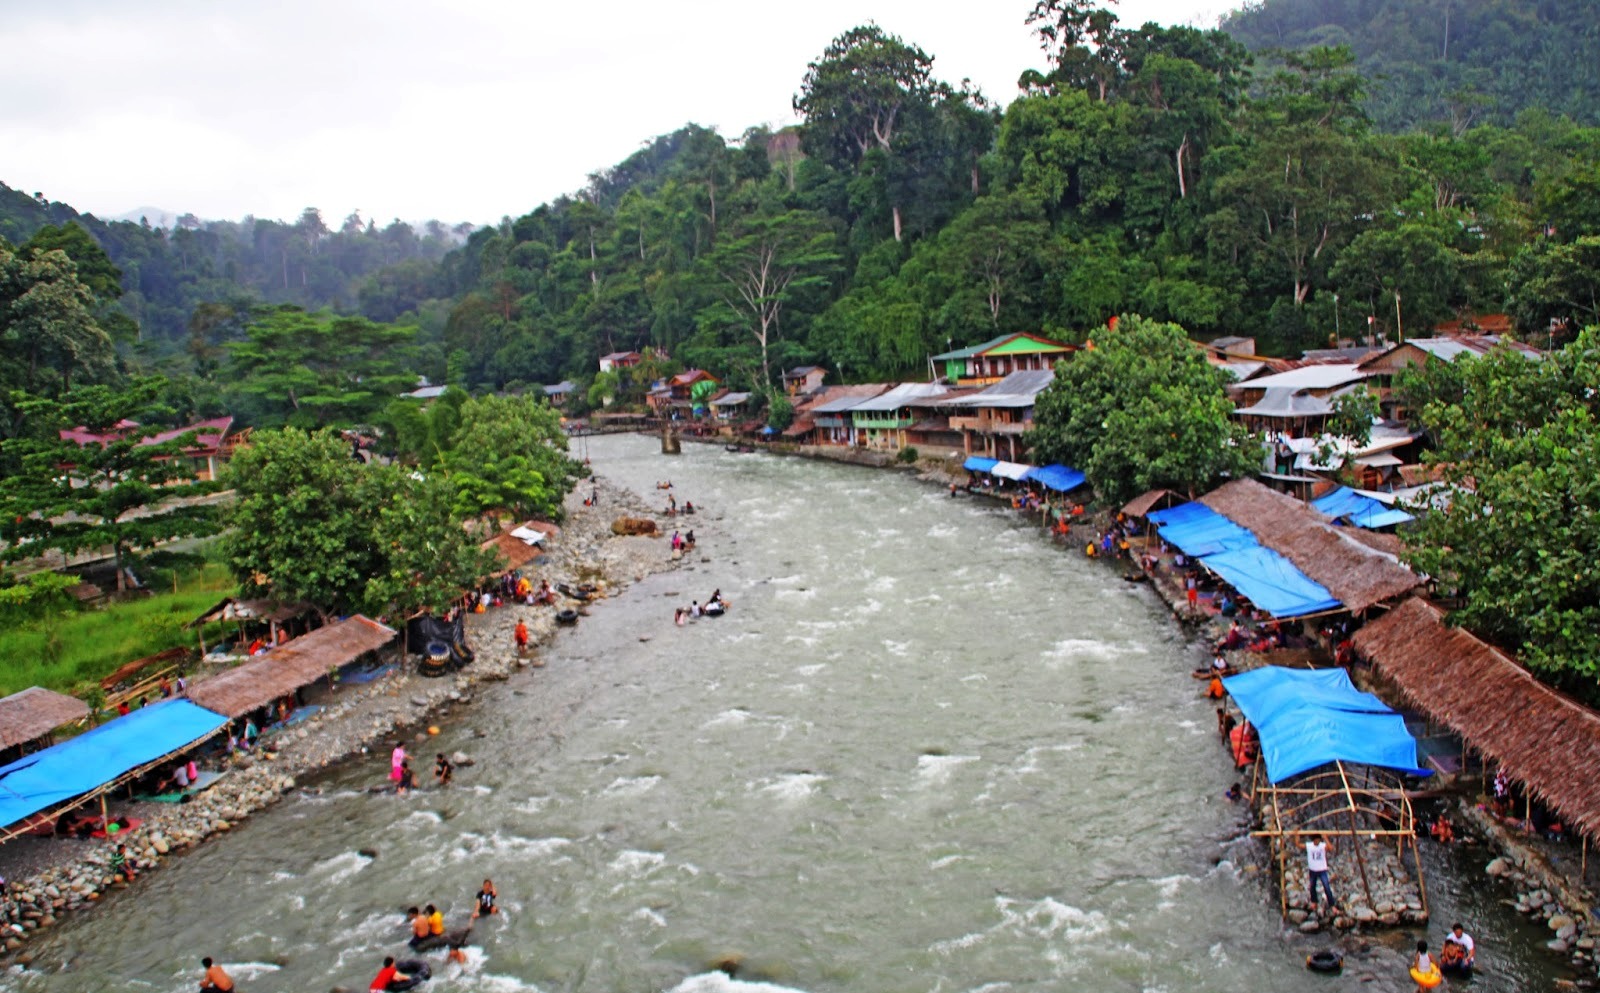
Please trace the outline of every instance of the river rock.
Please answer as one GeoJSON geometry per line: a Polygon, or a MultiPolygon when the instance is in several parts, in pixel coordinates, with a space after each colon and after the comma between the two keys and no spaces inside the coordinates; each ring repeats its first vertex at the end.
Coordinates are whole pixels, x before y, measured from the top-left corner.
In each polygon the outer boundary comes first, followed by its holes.
{"type": "Polygon", "coordinates": [[[1502,857],[1497,857],[1489,862],[1485,870],[1487,874],[1493,877],[1498,877],[1506,875],[1511,871],[1511,867],[1508,863],[1506,858],[1502,857]]]}
{"type": "Polygon", "coordinates": [[[1572,941],[1575,937],[1577,933],[1577,929],[1576,925],[1570,923],[1557,930],[1556,937],[1564,941],[1572,941]]]}
{"type": "Polygon", "coordinates": [[[1359,923],[1368,924],[1376,921],[1378,915],[1373,909],[1363,906],[1356,906],[1353,910],[1353,917],[1359,923]]]}
{"type": "Polygon", "coordinates": [[[1308,918],[1297,927],[1299,931],[1305,933],[1315,933],[1321,929],[1321,924],[1316,918],[1308,918]]]}
{"type": "Polygon", "coordinates": [[[1553,931],[1559,932],[1565,928],[1574,926],[1574,920],[1571,916],[1564,914],[1555,914],[1548,919],[1547,926],[1553,931]]]}
{"type": "Polygon", "coordinates": [[[1298,909],[1293,909],[1288,912],[1287,918],[1290,923],[1297,926],[1304,922],[1310,916],[1306,911],[1298,909]]]}

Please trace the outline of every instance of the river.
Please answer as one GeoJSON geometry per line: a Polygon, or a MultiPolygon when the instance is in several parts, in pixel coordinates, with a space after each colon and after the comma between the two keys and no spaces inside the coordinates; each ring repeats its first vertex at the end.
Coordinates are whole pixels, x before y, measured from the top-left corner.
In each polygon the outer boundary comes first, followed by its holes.
{"type": "MultiPolygon", "coordinates": [[[[480,689],[478,702],[446,723],[436,747],[475,756],[453,787],[402,798],[365,792],[385,779],[386,754],[353,762],[32,943],[35,969],[7,973],[0,987],[25,993],[103,989],[173,993],[194,989],[202,954],[227,962],[245,992],[365,990],[383,955],[403,947],[402,907],[434,901],[459,924],[483,876],[496,879],[506,913],[478,925],[467,965],[442,967],[427,989],[438,991],[714,991],[779,987],[806,993],[1108,990],[1112,991],[1370,990],[1352,972],[1332,980],[1307,974],[1301,959],[1321,941],[1284,940],[1269,888],[1217,861],[1220,841],[1240,833],[1239,811],[1221,797],[1231,778],[1207,705],[1186,673],[1205,659],[1148,590],[1057,546],[1016,514],[888,472],[694,447],[667,459],[650,439],[620,435],[587,443],[598,473],[653,497],[657,478],[699,507],[701,546],[687,569],[646,579],[557,640],[544,667],[480,689]],[[720,587],[734,604],[728,616],[672,627],[671,610],[720,587]],[[739,958],[737,981],[712,971],[711,962],[739,958]]],[[[1461,908],[1487,915],[1489,945],[1513,927],[1482,885],[1437,884],[1436,920],[1461,908]]],[[[1541,961],[1499,955],[1478,990],[1544,989],[1541,961]]]]}

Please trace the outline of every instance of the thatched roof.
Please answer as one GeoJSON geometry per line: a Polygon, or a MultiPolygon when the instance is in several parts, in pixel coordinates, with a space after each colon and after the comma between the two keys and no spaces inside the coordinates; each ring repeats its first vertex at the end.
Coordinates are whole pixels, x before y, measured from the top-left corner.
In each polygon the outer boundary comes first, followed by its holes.
{"type": "Polygon", "coordinates": [[[38,687],[32,687],[0,699],[0,749],[10,748],[37,739],[64,724],[86,718],[90,712],[88,707],[82,700],[38,687]]]}
{"type": "Polygon", "coordinates": [[[282,623],[312,612],[312,605],[305,602],[283,603],[268,599],[244,599],[230,596],[224,598],[191,621],[186,627],[195,628],[204,624],[222,621],[255,621],[282,623]]]}
{"type": "Polygon", "coordinates": [[[355,615],[292,640],[219,675],[203,680],[191,688],[189,696],[196,704],[231,718],[241,716],[328,675],[330,671],[386,644],[396,636],[393,629],[360,615],[355,615]]]}
{"type": "Polygon", "coordinates": [[[1137,518],[1142,517],[1165,503],[1169,505],[1182,500],[1181,496],[1167,489],[1153,489],[1131,500],[1121,508],[1121,514],[1131,518],[1137,518]]]}
{"type": "Polygon", "coordinates": [[[1349,610],[1358,611],[1413,590],[1422,580],[1393,555],[1385,553],[1350,535],[1349,529],[1333,526],[1328,519],[1307,504],[1249,478],[1230,482],[1202,497],[1200,502],[1252,532],[1262,545],[1284,556],[1305,575],[1324,587],[1349,610]]]}
{"type": "Polygon", "coordinates": [[[1460,734],[1471,746],[1492,759],[1571,824],[1592,835],[1600,834],[1600,715],[1543,684],[1510,657],[1463,630],[1446,626],[1441,609],[1414,597],[1359,630],[1354,637],[1355,648],[1398,686],[1408,700],[1460,734]]]}

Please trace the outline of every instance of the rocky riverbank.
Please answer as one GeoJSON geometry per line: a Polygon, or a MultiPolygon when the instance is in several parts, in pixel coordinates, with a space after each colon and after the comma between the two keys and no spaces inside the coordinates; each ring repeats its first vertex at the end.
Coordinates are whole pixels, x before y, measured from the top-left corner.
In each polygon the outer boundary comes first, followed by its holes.
{"type": "MultiPolygon", "coordinates": [[[[226,763],[227,775],[187,804],[112,804],[115,810],[143,822],[112,840],[85,843],[72,839],[15,838],[0,859],[12,876],[0,898],[0,933],[4,951],[27,963],[26,940],[67,913],[92,907],[106,890],[138,884],[110,868],[116,846],[124,844],[138,876],[156,869],[168,858],[221,833],[295,789],[299,779],[400,737],[427,738],[422,726],[435,713],[470,704],[479,684],[504,680],[519,667],[539,664],[538,651],[556,632],[555,612],[568,607],[587,614],[592,605],[650,574],[675,568],[684,559],[670,552],[663,537],[613,535],[610,524],[618,517],[654,518],[668,535],[676,524],[705,532],[716,525],[703,515],[669,520],[636,493],[596,480],[569,496],[563,530],[527,570],[556,584],[591,584],[597,592],[586,602],[571,600],[540,607],[510,605],[468,617],[468,637],[477,654],[473,663],[449,679],[423,679],[404,664],[369,684],[339,687],[323,701],[323,709],[301,725],[272,734],[253,755],[236,755],[226,763]],[[519,618],[528,623],[531,647],[526,656],[517,654],[511,634],[519,618]],[[590,493],[599,497],[595,506],[583,505],[590,493]]],[[[397,643],[384,650],[391,660],[400,660],[397,643]]]]}

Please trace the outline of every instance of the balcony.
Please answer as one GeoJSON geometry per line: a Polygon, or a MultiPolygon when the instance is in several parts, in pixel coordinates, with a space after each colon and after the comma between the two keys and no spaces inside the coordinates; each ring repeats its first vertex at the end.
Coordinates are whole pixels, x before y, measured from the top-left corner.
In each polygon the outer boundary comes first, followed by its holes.
{"type": "Polygon", "coordinates": [[[906,416],[899,416],[892,414],[886,414],[877,416],[863,415],[854,415],[854,427],[858,429],[897,430],[911,426],[914,422],[913,418],[906,416]]]}
{"type": "Polygon", "coordinates": [[[981,434],[998,435],[1020,435],[1031,427],[1031,422],[1002,420],[991,415],[981,415],[965,417],[955,416],[950,417],[951,430],[970,431],[981,434]]]}

